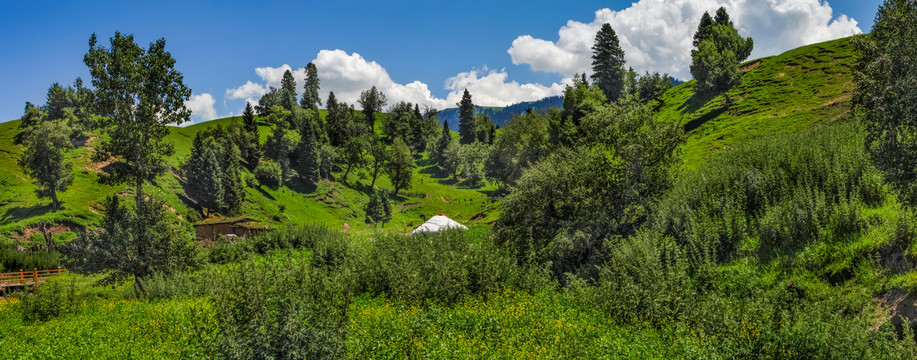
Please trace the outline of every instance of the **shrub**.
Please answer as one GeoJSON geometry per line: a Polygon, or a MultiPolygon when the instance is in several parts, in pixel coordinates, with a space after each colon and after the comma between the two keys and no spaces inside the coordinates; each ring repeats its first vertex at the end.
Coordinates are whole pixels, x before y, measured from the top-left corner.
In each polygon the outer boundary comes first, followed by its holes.
{"type": "Polygon", "coordinates": [[[260,185],[268,187],[275,190],[281,186],[282,182],[282,170],[280,164],[273,161],[267,160],[258,165],[255,169],[254,174],[260,185]]]}
{"type": "Polygon", "coordinates": [[[35,268],[40,269],[54,269],[60,266],[60,254],[56,251],[19,251],[15,249],[0,249],[0,272],[9,272],[18,271],[21,269],[26,269],[30,270],[35,268]]]}
{"type": "Polygon", "coordinates": [[[75,289],[75,285],[72,281],[66,292],[59,283],[54,282],[48,285],[39,287],[33,294],[23,293],[20,296],[18,306],[22,319],[26,322],[47,321],[62,315],[75,313],[78,306],[75,289]]]}

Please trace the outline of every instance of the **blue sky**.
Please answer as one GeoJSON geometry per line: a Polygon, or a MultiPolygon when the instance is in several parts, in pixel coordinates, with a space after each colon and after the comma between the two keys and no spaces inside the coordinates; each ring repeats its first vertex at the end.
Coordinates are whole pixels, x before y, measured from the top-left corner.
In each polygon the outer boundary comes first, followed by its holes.
{"type": "Polygon", "coordinates": [[[805,44],[869,31],[879,1],[774,0],[771,4],[756,0],[672,0],[547,2],[539,1],[405,1],[401,2],[349,1],[293,2],[185,1],[175,2],[21,1],[0,1],[0,104],[0,122],[20,117],[25,101],[43,103],[47,88],[54,82],[70,84],[77,76],[89,81],[82,59],[93,31],[104,44],[115,30],[133,34],[142,47],[162,36],[195,95],[190,104],[196,121],[239,113],[247,98],[256,100],[267,87],[277,83],[286,63],[295,70],[314,60],[319,66],[323,95],[330,90],[351,103],[360,90],[376,84],[395,101],[406,100],[438,107],[450,106],[465,87],[470,89],[478,105],[502,105],[557,94],[572,74],[588,70],[588,47],[595,28],[605,21],[612,24],[622,39],[629,64],[639,71],[658,71],[687,78],[686,47],[700,12],[726,5],[740,31],[755,39],[756,51],[752,57],[771,55],[805,44]]]}

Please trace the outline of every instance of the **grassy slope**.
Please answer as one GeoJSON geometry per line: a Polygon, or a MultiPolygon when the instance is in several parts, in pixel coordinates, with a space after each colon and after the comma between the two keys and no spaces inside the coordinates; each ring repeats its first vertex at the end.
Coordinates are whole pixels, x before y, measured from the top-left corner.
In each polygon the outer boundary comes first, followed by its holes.
{"type": "MultiPolygon", "coordinates": [[[[65,222],[80,226],[93,226],[101,219],[100,203],[105,197],[128,190],[128,186],[109,186],[98,184],[98,165],[90,162],[91,147],[98,140],[92,139],[86,146],[69,151],[68,156],[74,163],[75,177],[71,189],[59,194],[65,210],[51,213],[48,199],[38,199],[34,192],[35,187],[15,162],[23,149],[12,140],[18,132],[18,120],[0,124],[0,167],[7,170],[0,173],[0,239],[16,235],[40,221],[65,222]]],[[[346,181],[330,182],[324,181],[314,185],[294,181],[277,190],[259,187],[246,187],[248,202],[243,209],[245,213],[275,225],[289,222],[300,223],[323,223],[333,228],[344,229],[345,223],[356,231],[372,232],[364,222],[363,208],[368,201],[369,175],[364,171],[352,173],[346,181]]],[[[454,185],[454,181],[439,176],[425,158],[417,160],[412,187],[403,195],[393,199],[393,218],[383,231],[407,232],[435,214],[445,214],[471,226],[493,222],[498,213],[496,204],[486,195],[492,188],[469,189],[454,185]]],[[[148,192],[165,201],[183,220],[184,225],[201,218],[184,194],[181,181],[175,173],[167,172],[159,177],[153,186],[147,188],[148,192]]],[[[178,167],[188,156],[193,138],[198,131],[219,125],[226,125],[240,118],[224,118],[181,128],[172,126],[166,140],[174,145],[175,154],[167,159],[171,167],[178,167]]],[[[375,186],[392,189],[387,176],[381,174],[375,186]]],[[[272,130],[269,126],[261,126],[262,143],[272,130]]],[[[73,233],[60,236],[62,241],[73,237],[73,233]]]]}
{"type": "Polygon", "coordinates": [[[679,121],[684,125],[688,136],[683,155],[687,169],[694,169],[715,151],[731,147],[753,138],[773,134],[796,132],[824,122],[831,122],[849,111],[853,86],[850,68],[854,53],[849,37],[798,48],[779,55],[748,62],[742,67],[746,70],[742,84],[727,92],[734,102],[729,108],[724,107],[724,97],[720,96],[710,99],[699,99],[693,96],[694,80],[673,88],[664,94],[659,105],[659,118],[668,121],[679,121]]]}

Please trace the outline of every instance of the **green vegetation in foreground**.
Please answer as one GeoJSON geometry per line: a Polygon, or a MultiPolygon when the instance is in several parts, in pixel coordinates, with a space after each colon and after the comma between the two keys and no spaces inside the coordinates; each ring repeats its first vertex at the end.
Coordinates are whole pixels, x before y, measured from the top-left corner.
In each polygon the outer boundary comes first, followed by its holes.
{"type": "Polygon", "coordinates": [[[721,95],[711,99],[700,99],[694,96],[693,80],[673,88],[664,94],[658,105],[660,121],[679,121],[684,125],[688,138],[682,150],[686,168],[694,169],[716,151],[737,146],[760,136],[798,132],[816,125],[833,121],[850,111],[853,87],[851,68],[854,54],[851,37],[835,40],[801,47],[776,56],[768,57],[748,62],[743,65],[744,75],[740,85],[727,92],[734,102],[729,108],[723,106],[725,98],[721,95]]]}
{"type": "MultiPolygon", "coordinates": [[[[0,237],[11,243],[14,235],[20,236],[26,227],[36,243],[44,243],[35,232],[35,225],[44,221],[70,227],[66,232],[56,236],[62,242],[75,238],[75,233],[86,227],[94,227],[102,218],[102,202],[108,195],[132,193],[128,186],[110,186],[97,183],[99,171],[105,165],[91,162],[92,148],[98,138],[91,137],[87,145],[67,151],[67,158],[74,163],[74,180],[69,190],[58,193],[64,209],[52,213],[49,200],[36,198],[35,187],[16,162],[24,148],[14,143],[19,121],[0,123],[0,167],[10,170],[0,174],[0,237]]],[[[250,171],[243,169],[243,178],[250,184],[245,188],[247,199],[242,212],[274,226],[286,223],[321,223],[336,229],[345,229],[345,223],[354,231],[369,232],[364,216],[364,208],[369,199],[368,193],[371,175],[366,171],[352,171],[347,180],[323,181],[313,185],[294,180],[276,190],[259,186],[250,171]]],[[[499,206],[488,195],[496,189],[495,184],[477,188],[468,188],[440,173],[425,156],[416,160],[411,188],[391,197],[393,217],[384,230],[399,233],[408,232],[433,215],[444,214],[471,227],[492,223],[499,214],[499,206]]],[[[200,214],[193,208],[194,204],[184,195],[183,181],[174,170],[160,176],[144,189],[166,203],[185,223],[187,231],[192,231],[189,223],[200,219],[200,214]]],[[[226,126],[235,121],[241,121],[240,117],[214,120],[185,127],[169,127],[170,133],[163,141],[174,145],[175,154],[165,159],[170,166],[177,169],[189,155],[192,141],[198,131],[217,126],[226,126]]],[[[387,175],[380,175],[376,187],[393,190],[387,175]]],[[[271,127],[262,122],[259,131],[263,143],[271,132],[271,127]]],[[[333,174],[339,177],[343,175],[341,171],[333,174]]]]}

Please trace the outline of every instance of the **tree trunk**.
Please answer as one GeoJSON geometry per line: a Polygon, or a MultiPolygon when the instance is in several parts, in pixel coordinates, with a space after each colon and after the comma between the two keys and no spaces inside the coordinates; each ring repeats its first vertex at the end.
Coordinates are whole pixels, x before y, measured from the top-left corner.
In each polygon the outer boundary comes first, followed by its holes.
{"type": "Polygon", "coordinates": [[[347,170],[346,170],[344,175],[343,176],[343,181],[346,182],[347,180],[347,178],[353,166],[353,164],[351,161],[348,165],[347,170]]]}
{"type": "Polygon", "coordinates": [[[56,211],[60,209],[60,203],[59,201],[55,189],[51,191],[52,209],[56,211]]]}
{"type": "Polygon", "coordinates": [[[374,162],[374,167],[373,176],[371,184],[371,188],[375,187],[374,186],[375,181],[376,181],[379,170],[381,167],[382,166],[378,163],[380,162],[374,162]]]}

